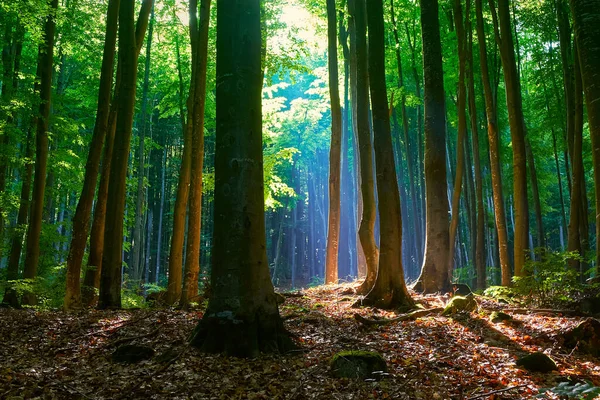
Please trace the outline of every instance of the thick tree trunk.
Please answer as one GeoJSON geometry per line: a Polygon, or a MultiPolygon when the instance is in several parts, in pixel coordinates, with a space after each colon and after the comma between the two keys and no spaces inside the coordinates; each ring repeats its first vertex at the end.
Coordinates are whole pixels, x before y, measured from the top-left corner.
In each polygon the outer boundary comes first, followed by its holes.
{"type": "Polygon", "coordinates": [[[529,225],[527,190],[527,174],[525,140],[526,133],[522,103],[520,77],[517,70],[509,6],[509,0],[498,0],[498,7],[497,16],[493,0],[489,0],[494,22],[495,37],[500,49],[505,82],[506,98],[512,142],[513,162],[513,187],[515,226],[514,241],[514,276],[524,276],[523,268],[527,257],[529,225]]]}
{"type": "Polygon", "coordinates": [[[497,119],[497,106],[491,84],[488,63],[486,37],[484,27],[482,4],[482,0],[475,0],[476,7],[477,27],[477,32],[479,44],[480,67],[481,69],[484,92],[487,121],[491,176],[494,204],[494,210],[498,244],[498,249],[501,273],[501,284],[504,286],[510,286],[511,282],[511,268],[510,259],[508,251],[508,237],[506,225],[506,217],[504,205],[504,201],[500,161],[500,143],[497,119]]]}
{"type": "Polygon", "coordinates": [[[134,18],[134,0],[121,0],[121,5],[119,13],[119,60],[121,67],[121,84],[118,99],[118,106],[115,137],[109,179],[107,208],[104,237],[105,250],[103,254],[100,287],[99,307],[104,309],[109,308],[121,308],[121,291],[123,232],[126,186],[126,178],[134,113],[136,86],[138,52],[136,46],[136,40],[134,18]]]}
{"type": "Polygon", "coordinates": [[[338,283],[338,263],[341,207],[340,198],[340,178],[342,122],[339,89],[338,62],[337,49],[338,45],[337,40],[336,0],[327,0],[328,40],[328,58],[329,84],[331,111],[331,141],[329,157],[329,205],[327,239],[325,284],[338,283]]]}
{"type": "Polygon", "coordinates": [[[376,280],[372,289],[363,300],[364,303],[381,308],[409,308],[415,305],[409,294],[405,282],[402,261],[402,225],[400,200],[393,151],[388,105],[385,75],[385,56],[384,31],[383,0],[367,0],[367,15],[369,35],[369,70],[374,136],[374,148],[376,161],[378,200],[378,207],[380,219],[380,245],[379,262],[376,280]]]}
{"type": "Polygon", "coordinates": [[[425,83],[424,94],[425,118],[425,175],[426,197],[426,231],[425,254],[421,274],[414,288],[427,293],[431,293],[448,290],[450,285],[448,270],[449,226],[448,221],[448,206],[446,172],[446,151],[445,147],[446,137],[445,96],[444,92],[442,58],[438,13],[438,0],[420,0],[421,10],[421,20],[423,43],[423,62],[425,83]]]}
{"type": "Polygon", "coordinates": [[[596,231],[596,271],[600,273],[600,225],[600,106],[600,0],[570,0],[574,24],[574,28],[579,56],[583,87],[585,95],[592,148],[592,156],[594,168],[596,231]]]}
{"type": "Polygon", "coordinates": [[[369,81],[367,61],[367,36],[366,5],[365,0],[351,0],[354,4],[351,14],[355,21],[356,35],[356,52],[357,76],[356,80],[357,88],[356,98],[357,114],[356,120],[360,163],[360,183],[362,199],[362,217],[359,229],[359,237],[366,259],[367,270],[365,280],[357,291],[361,294],[367,294],[372,288],[376,278],[379,253],[374,236],[375,232],[376,206],[374,189],[373,152],[369,122],[369,81]]]}
{"type": "MultiPolygon", "coordinates": [[[[55,14],[58,7],[58,0],[52,0],[44,31],[44,43],[40,45],[38,59],[41,66],[39,70],[40,82],[40,103],[36,129],[36,152],[32,199],[29,223],[26,242],[25,265],[23,277],[27,279],[35,279],[37,275],[40,245],[40,237],[42,225],[42,218],[48,154],[48,132],[52,85],[54,36],[56,27],[55,14]]],[[[22,303],[29,305],[35,305],[37,301],[34,293],[28,292],[23,295],[22,303]]]]}
{"type": "Polygon", "coordinates": [[[277,300],[270,278],[266,254],[264,208],[261,105],[262,90],[260,0],[220,0],[217,4],[217,100],[215,170],[215,212],[211,280],[212,292],[207,309],[192,338],[192,344],[209,353],[222,352],[233,356],[254,357],[260,352],[284,352],[291,344],[279,315],[277,300]]]}
{"type": "Polygon", "coordinates": [[[189,106],[194,110],[188,122],[192,124],[192,145],[190,185],[190,192],[188,210],[188,232],[184,280],[180,306],[187,307],[191,301],[196,299],[198,291],[198,278],[200,270],[201,220],[202,198],[202,179],[204,152],[204,113],[206,101],[206,79],[208,52],[208,31],[209,27],[211,0],[202,0],[200,8],[200,19],[195,42],[195,56],[192,61],[196,64],[193,96],[193,100],[189,106]]]}

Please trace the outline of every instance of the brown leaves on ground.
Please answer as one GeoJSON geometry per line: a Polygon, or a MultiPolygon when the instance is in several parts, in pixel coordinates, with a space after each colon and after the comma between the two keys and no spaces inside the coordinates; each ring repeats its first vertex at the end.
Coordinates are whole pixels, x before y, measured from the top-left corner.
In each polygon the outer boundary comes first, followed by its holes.
{"type": "MultiPolygon", "coordinates": [[[[280,308],[286,326],[305,351],[279,356],[265,356],[250,360],[203,354],[187,345],[188,338],[202,313],[170,310],[91,311],[75,313],[0,310],[0,398],[29,399],[314,399],[467,399],[494,392],[482,399],[525,399],[534,397],[540,387],[551,387],[568,379],[578,382],[587,379],[600,387],[600,360],[561,347],[555,336],[580,322],[581,318],[532,314],[513,315],[514,320],[503,324],[492,324],[488,318],[490,311],[505,307],[489,300],[480,301],[480,312],[446,318],[435,314],[421,318],[382,325],[365,326],[354,319],[356,312],[367,318],[394,318],[400,314],[368,308],[350,308],[358,297],[348,292],[348,284],[306,290],[303,296],[288,296],[280,308]],[[381,353],[388,363],[388,374],[382,381],[363,382],[331,378],[328,363],[332,355],[341,350],[369,350],[381,353]],[[529,373],[514,366],[516,357],[541,350],[557,360],[560,371],[548,374],[529,373]],[[135,364],[118,364],[111,361],[111,354],[119,344],[137,344],[151,346],[157,354],[153,359],[135,364]]],[[[446,299],[434,296],[414,297],[427,308],[441,307],[446,299]]]]}

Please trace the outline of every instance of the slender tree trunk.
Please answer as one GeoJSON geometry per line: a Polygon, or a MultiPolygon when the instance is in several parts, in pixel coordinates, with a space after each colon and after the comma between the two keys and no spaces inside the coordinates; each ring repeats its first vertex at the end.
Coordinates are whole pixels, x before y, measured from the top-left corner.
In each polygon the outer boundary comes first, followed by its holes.
{"type": "Polygon", "coordinates": [[[121,65],[121,84],[118,99],[118,107],[115,137],[109,179],[105,233],[105,249],[103,255],[100,288],[99,307],[104,309],[109,308],[121,308],[121,273],[123,257],[122,253],[123,243],[123,225],[125,206],[126,179],[135,101],[138,53],[136,47],[136,40],[134,18],[134,0],[121,0],[121,5],[119,13],[119,61],[121,65]]]}
{"type": "Polygon", "coordinates": [[[527,163],[528,165],[532,188],[532,193],[534,204],[534,208],[536,217],[537,233],[537,246],[542,252],[545,247],[545,239],[542,216],[541,204],[539,191],[538,184],[537,174],[535,164],[533,152],[530,145],[528,141],[526,141],[527,163]]]}
{"type": "Polygon", "coordinates": [[[600,106],[600,0],[570,0],[581,71],[583,87],[585,95],[592,148],[592,157],[594,168],[596,231],[596,271],[600,273],[600,225],[600,106]]]}
{"type": "Polygon", "coordinates": [[[500,49],[505,82],[506,98],[511,133],[513,157],[513,186],[515,223],[514,244],[514,275],[523,276],[523,269],[527,256],[529,225],[527,194],[527,176],[525,139],[526,133],[523,113],[520,78],[517,69],[509,6],[509,0],[498,0],[498,8],[497,15],[493,0],[489,0],[493,18],[496,41],[500,49]]]}
{"type": "Polygon", "coordinates": [[[215,216],[211,279],[212,291],[208,307],[193,336],[192,344],[207,352],[224,352],[231,356],[254,357],[260,352],[285,352],[291,345],[279,316],[277,301],[269,275],[266,253],[265,234],[262,152],[261,100],[262,90],[260,0],[220,0],[217,4],[217,72],[217,121],[215,163],[215,216]]]}
{"type": "Polygon", "coordinates": [[[149,85],[149,80],[152,43],[154,24],[154,6],[151,13],[146,46],[146,53],[144,71],[144,76],[142,92],[140,122],[138,152],[137,188],[135,217],[133,235],[133,259],[132,259],[130,279],[137,283],[142,279],[143,271],[143,258],[142,256],[145,213],[144,212],[144,205],[146,201],[144,182],[146,174],[145,159],[145,142],[148,116],[147,109],[149,85]]]}
{"type": "MultiPolygon", "coordinates": [[[[40,45],[38,59],[40,66],[40,103],[36,129],[36,153],[32,200],[26,244],[24,279],[36,279],[39,259],[40,239],[42,224],[42,218],[48,154],[48,131],[51,100],[55,26],[56,28],[55,15],[58,5],[58,0],[52,0],[44,31],[44,43],[40,45]]],[[[28,292],[23,295],[22,303],[29,305],[35,305],[37,301],[35,296],[32,292],[28,292]]]]}
{"type": "Polygon", "coordinates": [[[426,197],[426,231],[425,254],[422,270],[415,288],[427,293],[449,290],[448,261],[449,236],[447,186],[446,175],[446,151],[445,147],[446,137],[445,96],[444,92],[442,58],[438,13],[438,0],[420,0],[421,10],[421,22],[423,42],[423,61],[425,84],[424,95],[425,117],[425,175],[426,197]]]}
{"type": "Polygon", "coordinates": [[[339,94],[339,79],[338,72],[336,4],[335,0],[327,0],[328,30],[328,51],[329,85],[331,108],[331,141],[329,157],[330,161],[329,178],[329,209],[328,218],[325,284],[338,283],[338,263],[341,207],[340,198],[340,176],[342,123],[341,116],[341,110],[339,94]]]}
{"type": "Polygon", "coordinates": [[[501,284],[504,286],[510,286],[511,282],[511,271],[510,258],[508,252],[508,239],[502,182],[500,162],[500,142],[497,119],[497,106],[491,84],[488,63],[486,39],[484,28],[482,5],[482,0],[475,0],[476,7],[477,27],[477,32],[479,44],[480,67],[481,69],[484,92],[487,121],[491,175],[494,203],[494,210],[496,226],[501,274],[501,284]]]}
{"type": "Polygon", "coordinates": [[[457,106],[458,122],[456,168],[451,209],[451,218],[449,236],[448,273],[448,277],[453,277],[454,261],[454,255],[460,210],[460,200],[464,170],[464,152],[463,150],[467,127],[465,74],[466,76],[466,37],[463,22],[463,16],[461,2],[460,0],[453,0],[453,13],[458,45],[459,67],[458,95],[457,106]]]}
{"type": "Polygon", "coordinates": [[[180,306],[185,307],[198,296],[198,279],[200,268],[201,221],[202,191],[202,179],[204,152],[204,113],[206,101],[206,77],[208,54],[208,31],[209,27],[211,0],[202,0],[200,8],[200,18],[197,36],[195,40],[195,46],[196,55],[193,60],[196,64],[196,70],[195,85],[193,101],[190,105],[193,110],[192,118],[187,121],[192,124],[192,142],[190,195],[188,208],[188,238],[186,252],[185,272],[180,306]]]}
{"type": "Polygon", "coordinates": [[[369,35],[368,47],[369,51],[369,72],[374,134],[374,146],[376,162],[378,199],[378,206],[380,218],[380,247],[379,262],[376,280],[372,289],[362,302],[381,308],[413,307],[414,303],[408,292],[404,279],[404,272],[402,262],[402,224],[400,200],[393,151],[388,105],[385,75],[385,57],[383,0],[367,0],[367,15],[369,35]]]}

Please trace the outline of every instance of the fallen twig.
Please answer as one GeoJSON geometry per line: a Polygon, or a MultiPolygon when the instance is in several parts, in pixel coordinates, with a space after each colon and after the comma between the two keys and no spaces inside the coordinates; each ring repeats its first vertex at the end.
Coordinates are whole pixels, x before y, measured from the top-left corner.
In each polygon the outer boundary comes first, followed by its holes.
{"type": "Polygon", "coordinates": [[[509,308],[501,310],[507,313],[522,314],[561,314],[575,316],[584,316],[581,312],[573,310],[548,309],[540,309],[518,308],[509,308]]]}
{"type": "Polygon", "coordinates": [[[495,390],[490,392],[484,393],[471,397],[470,397],[466,400],[473,400],[481,398],[508,391],[525,387],[528,385],[526,384],[521,384],[523,385],[514,386],[506,388],[495,390]]]}
{"type": "Polygon", "coordinates": [[[118,347],[118,346],[134,340],[135,340],[148,337],[153,336],[158,333],[159,329],[160,331],[160,325],[159,327],[152,331],[148,333],[143,334],[130,337],[123,338],[107,344],[107,346],[114,346],[118,347]]]}
{"type": "Polygon", "coordinates": [[[364,317],[359,314],[355,314],[354,317],[357,321],[365,325],[384,325],[392,323],[415,319],[439,312],[444,309],[440,307],[441,308],[436,308],[421,310],[417,310],[410,313],[404,314],[395,318],[389,319],[369,319],[364,317]]]}

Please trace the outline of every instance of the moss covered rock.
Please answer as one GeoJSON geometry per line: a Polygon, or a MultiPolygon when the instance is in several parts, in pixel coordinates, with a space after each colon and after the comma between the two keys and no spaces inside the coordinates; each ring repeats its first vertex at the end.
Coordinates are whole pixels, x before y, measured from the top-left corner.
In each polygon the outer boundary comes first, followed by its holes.
{"type": "Polygon", "coordinates": [[[536,352],[520,358],[516,361],[516,365],[522,367],[527,370],[531,372],[540,372],[545,373],[553,371],[558,369],[558,367],[554,360],[547,355],[541,352],[536,352]]]}
{"type": "Polygon", "coordinates": [[[572,348],[570,349],[577,347],[580,352],[590,354],[597,357],[600,356],[600,323],[599,319],[589,318],[580,323],[579,325],[563,334],[564,343],[565,347],[572,348]]]}
{"type": "Polygon", "coordinates": [[[125,363],[136,363],[153,357],[155,352],[151,347],[138,345],[127,344],[118,347],[112,355],[112,360],[116,362],[125,363]]]}
{"type": "Polygon", "coordinates": [[[464,297],[462,296],[456,296],[451,299],[446,306],[443,311],[441,315],[446,316],[462,312],[470,312],[474,311],[478,309],[478,304],[475,299],[473,293],[464,297]]]}
{"type": "Polygon", "coordinates": [[[331,371],[332,375],[337,378],[366,379],[379,379],[381,376],[380,372],[387,373],[387,366],[385,361],[379,353],[367,351],[342,351],[333,356],[330,363],[331,371]]]}
{"type": "Polygon", "coordinates": [[[498,323],[502,322],[511,321],[513,320],[512,316],[506,313],[499,311],[495,311],[490,314],[490,321],[493,323],[498,323]]]}

